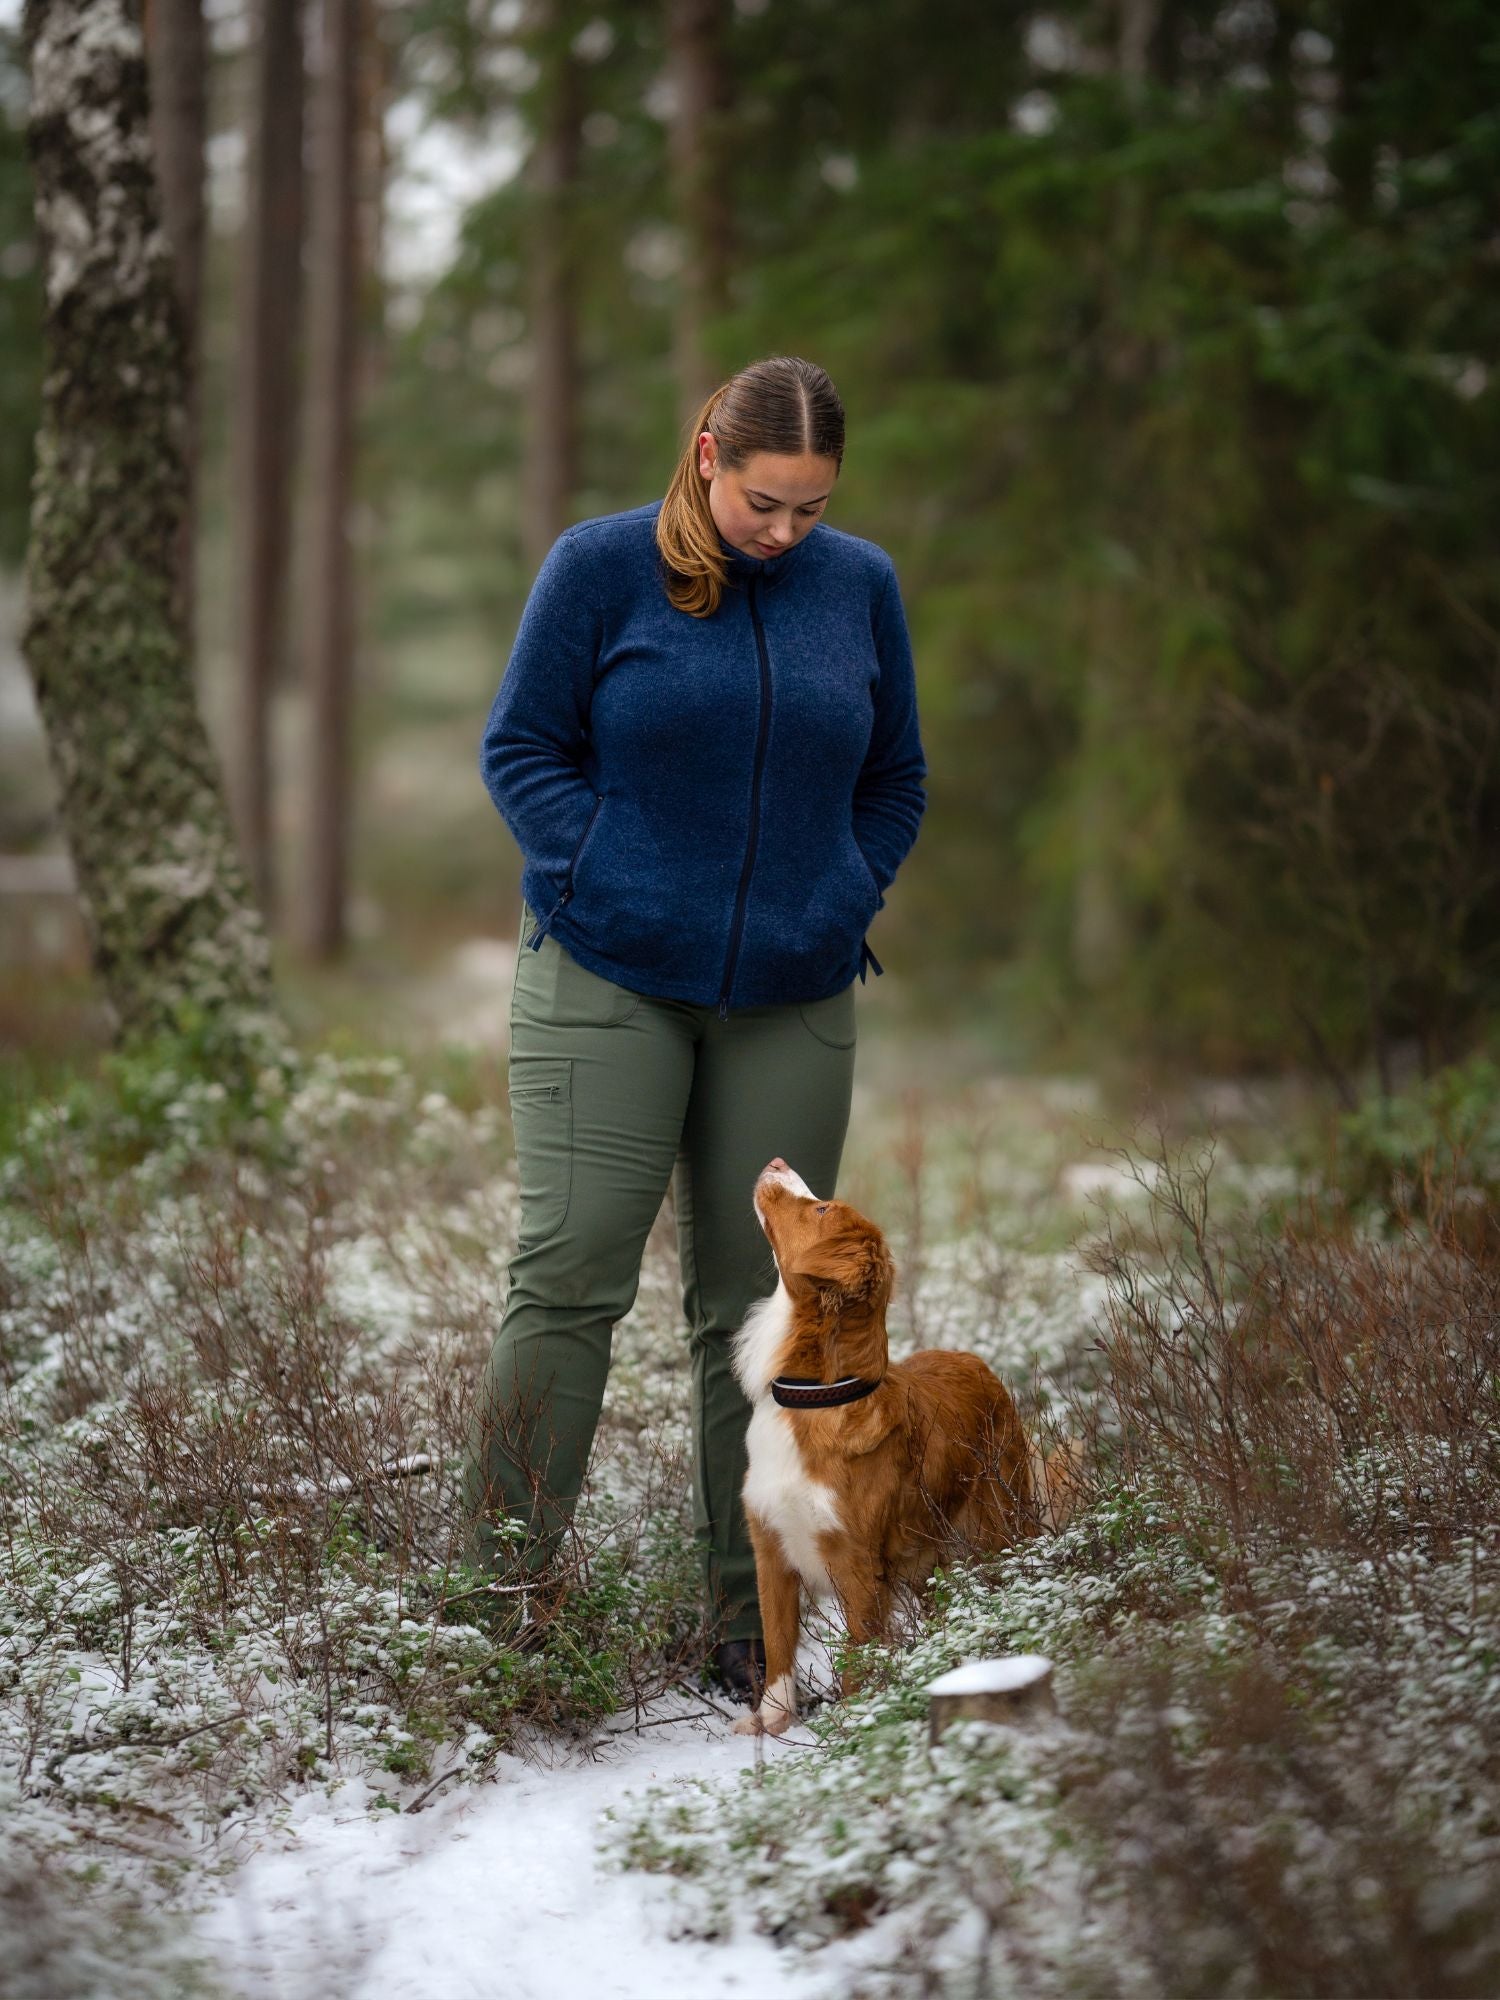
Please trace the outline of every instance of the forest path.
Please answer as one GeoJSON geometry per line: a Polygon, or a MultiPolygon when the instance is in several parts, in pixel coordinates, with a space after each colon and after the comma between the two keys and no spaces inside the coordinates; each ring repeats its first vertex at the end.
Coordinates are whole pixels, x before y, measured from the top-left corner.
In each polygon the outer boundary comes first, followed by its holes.
{"type": "MultiPolygon", "coordinates": [[[[826,1973],[739,1926],[728,1942],[673,1939],[677,1914],[668,1878],[601,1867],[596,1843],[599,1815],[629,1794],[695,1777],[727,1778],[755,1763],[756,1744],[731,1733],[731,1719],[676,1693],[644,1709],[638,1732],[628,1711],[588,1748],[542,1744],[498,1760],[495,1781],[475,1788],[447,1785],[417,1814],[370,1809],[379,1787],[353,1779],[331,1798],[316,1792],[297,1799],[285,1834],[270,1835],[197,1918],[196,1935],[235,2000],[545,2000],[806,2000],[830,1991],[826,1973]]],[[[809,1739],[802,1741],[769,1745],[767,1755],[798,1755],[809,1739]]]]}

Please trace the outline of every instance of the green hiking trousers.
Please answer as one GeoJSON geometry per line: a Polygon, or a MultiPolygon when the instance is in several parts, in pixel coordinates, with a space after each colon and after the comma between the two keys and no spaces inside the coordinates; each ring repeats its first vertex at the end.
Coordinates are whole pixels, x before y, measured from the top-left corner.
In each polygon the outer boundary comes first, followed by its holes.
{"type": "Polygon", "coordinates": [[[754,1212],[751,1192],[762,1168],[779,1153],[820,1196],[834,1194],[851,1102],[856,1033],[854,986],[812,1003],[745,1007],[720,1020],[715,1007],[644,996],[581,967],[549,933],[535,952],[527,947],[536,919],[524,905],[511,1017],[509,1094],[520,1188],[520,1222],[503,1319],[479,1385],[463,1485],[471,1558],[491,1573],[540,1573],[557,1552],[582,1484],[605,1390],[613,1328],[635,1301],[645,1242],[672,1184],[691,1372],[695,1530],[720,1637],[760,1634],[753,1559],[741,1503],[749,1406],[731,1370],[730,1346],[750,1304],[776,1289],[775,1260],[754,1212]]]}

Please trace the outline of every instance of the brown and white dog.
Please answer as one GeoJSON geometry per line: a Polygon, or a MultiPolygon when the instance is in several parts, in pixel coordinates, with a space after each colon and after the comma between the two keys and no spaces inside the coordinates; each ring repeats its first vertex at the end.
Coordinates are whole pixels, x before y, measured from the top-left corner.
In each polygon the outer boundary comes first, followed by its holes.
{"type": "Polygon", "coordinates": [[[1071,1460],[1048,1475],[1003,1384],[977,1356],[956,1350],[926,1350],[890,1363],[884,1319],[896,1272],[881,1230],[845,1202],[819,1199],[779,1156],[757,1177],[753,1202],[779,1267],[778,1289],[749,1311],[735,1342],[734,1371],[752,1404],[743,1495],[754,1554],[766,1649],[766,1685],[757,1709],[735,1724],[736,1732],[781,1734],[796,1718],[795,1662],[803,1591],[838,1601],[851,1639],[859,1642],[886,1632],[897,1585],[920,1587],[947,1546],[995,1550],[1064,1518],[1071,1460]]]}

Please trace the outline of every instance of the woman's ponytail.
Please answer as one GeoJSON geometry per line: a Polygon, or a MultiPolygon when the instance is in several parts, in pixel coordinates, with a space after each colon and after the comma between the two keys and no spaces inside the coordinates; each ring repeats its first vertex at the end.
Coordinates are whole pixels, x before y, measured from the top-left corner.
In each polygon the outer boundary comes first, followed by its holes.
{"type": "Polygon", "coordinates": [[[844,410],[834,385],[822,367],[798,357],[772,357],[750,364],[717,388],[696,414],[658,515],[655,538],[668,574],[667,595],[676,609],[704,618],[717,610],[727,578],[727,560],[710,504],[708,483],[698,470],[699,438],[706,429],[716,438],[720,464],[740,470],[754,453],[827,456],[840,466],[844,448],[844,410]]]}

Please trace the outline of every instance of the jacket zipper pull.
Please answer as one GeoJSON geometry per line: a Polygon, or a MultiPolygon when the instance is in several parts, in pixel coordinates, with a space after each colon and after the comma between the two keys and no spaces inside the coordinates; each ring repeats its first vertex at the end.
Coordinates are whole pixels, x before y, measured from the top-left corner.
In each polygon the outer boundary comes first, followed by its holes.
{"type": "Polygon", "coordinates": [[[727,1020],[729,1010],[727,997],[722,997],[719,1002],[717,1011],[719,1020],[723,1021],[727,1020]]]}
{"type": "Polygon", "coordinates": [[[558,900],[546,917],[539,921],[528,941],[527,948],[536,951],[540,949],[541,943],[550,926],[558,913],[572,897],[573,892],[570,886],[565,888],[558,900]]]}
{"type": "Polygon", "coordinates": [[[862,984],[866,982],[866,962],[873,967],[877,976],[883,975],[883,968],[865,940],[862,944],[859,976],[862,984]]]}

